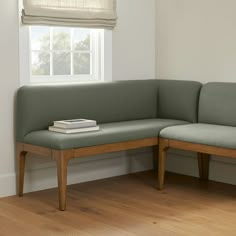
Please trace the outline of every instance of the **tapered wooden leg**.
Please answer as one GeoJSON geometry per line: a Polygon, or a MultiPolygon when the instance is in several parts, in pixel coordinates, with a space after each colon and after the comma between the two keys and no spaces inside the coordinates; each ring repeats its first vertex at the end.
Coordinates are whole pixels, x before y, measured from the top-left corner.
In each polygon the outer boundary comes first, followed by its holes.
{"type": "Polygon", "coordinates": [[[157,170],[158,168],[158,146],[153,146],[153,164],[154,170],[157,170]]]}
{"type": "Polygon", "coordinates": [[[168,139],[164,139],[160,138],[159,141],[159,149],[158,166],[158,189],[161,190],[164,188],[164,183],[166,160],[166,153],[168,149],[168,139]]]}
{"type": "Polygon", "coordinates": [[[67,173],[68,159],[67,159],[62,156],[57,159],[57,170],[58,182],[59,200],[59,208],[62,212],[63,211],[66,209],[66,204],[67,180],[67,173]]]}
{"type": "Polygon", "coordinates": [[[202,153],[198,153],[198,162],[199,172],[199,176],[201,180],[208,180],[209,178],[209,167],[210,155],[208,154],[202,153]]]}
{"type": "Polygon", "coordinates": [[[22,146],[23,145],[17,144],[16,156],[17,162],[17,180],[18,185],[17,188],[18,196],[23,196],[24,180],[25,163],[26,156],[27,152],[23,151],[22,146]]]}

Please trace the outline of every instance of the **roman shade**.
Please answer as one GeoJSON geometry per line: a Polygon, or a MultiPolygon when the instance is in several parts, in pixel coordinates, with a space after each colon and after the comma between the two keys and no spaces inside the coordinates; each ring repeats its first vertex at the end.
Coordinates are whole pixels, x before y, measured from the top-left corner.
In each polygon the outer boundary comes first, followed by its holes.
{"type": "Polygon", "coordinates": [[[116,24],[116,0],[23,0],[22,21],[23,24],[36,25],[63,26],[77,27],[94,28],[113,29],[116,24]]]}

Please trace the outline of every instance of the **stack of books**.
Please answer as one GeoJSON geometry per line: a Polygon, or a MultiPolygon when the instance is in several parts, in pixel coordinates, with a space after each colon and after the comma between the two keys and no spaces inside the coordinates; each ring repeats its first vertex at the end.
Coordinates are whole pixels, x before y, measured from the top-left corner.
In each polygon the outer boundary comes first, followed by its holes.
{"type": "Polygon", "coordinates": [[[71,119],[73,120],[68,120],[54,121],[54,122],[53,126],[49,126],[48,130],[50,131],[68,134],[74,133],[87,132],[91,131],[95,131],[99,130],[99,126],[98,126],[96,121],[95,120],[79,119],[71,119]]]}

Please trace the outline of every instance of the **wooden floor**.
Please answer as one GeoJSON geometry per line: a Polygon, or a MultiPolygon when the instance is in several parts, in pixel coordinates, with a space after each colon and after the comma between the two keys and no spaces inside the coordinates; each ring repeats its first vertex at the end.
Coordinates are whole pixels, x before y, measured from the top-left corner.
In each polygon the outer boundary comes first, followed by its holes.
{"type": "Polygon", "coordinates": [[[136,235],[143,236],[187,235],[214,236],[220,235],[225,236],[236,235],[236,186],[229,185],[212,182],[201,182],[196,178],[189,177],[173,174],[168,174],[166,180],[166,189],[161,192],[155,189],[156,179],[156,175],[151,171],[142,173],[73,185],[68,188],[68,192],[67,211],[63,212],[57,210],[57,190],[53,189],[27,194],[25,194],[23,198],[13,197],[4,198],[0,199],[0,235],[7,235],[11,236],[18,235],[28,235],[32,236],[39,235],[52,235],[107,236],[132,236],[136,235]]]}

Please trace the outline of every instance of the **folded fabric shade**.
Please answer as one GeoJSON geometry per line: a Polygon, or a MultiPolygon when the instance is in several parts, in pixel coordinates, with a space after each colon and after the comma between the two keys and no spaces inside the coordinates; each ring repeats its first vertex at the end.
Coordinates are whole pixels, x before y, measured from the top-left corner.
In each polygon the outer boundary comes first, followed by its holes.
{"type": "Polygon", "coordinates": [[[73,27],[100,28],[107,29],[111,29],[115,28],[117,16],[116,11],[116,0],[23,0],[22,21],[23,24],[36,25],[68,26],[73,27]]]}

